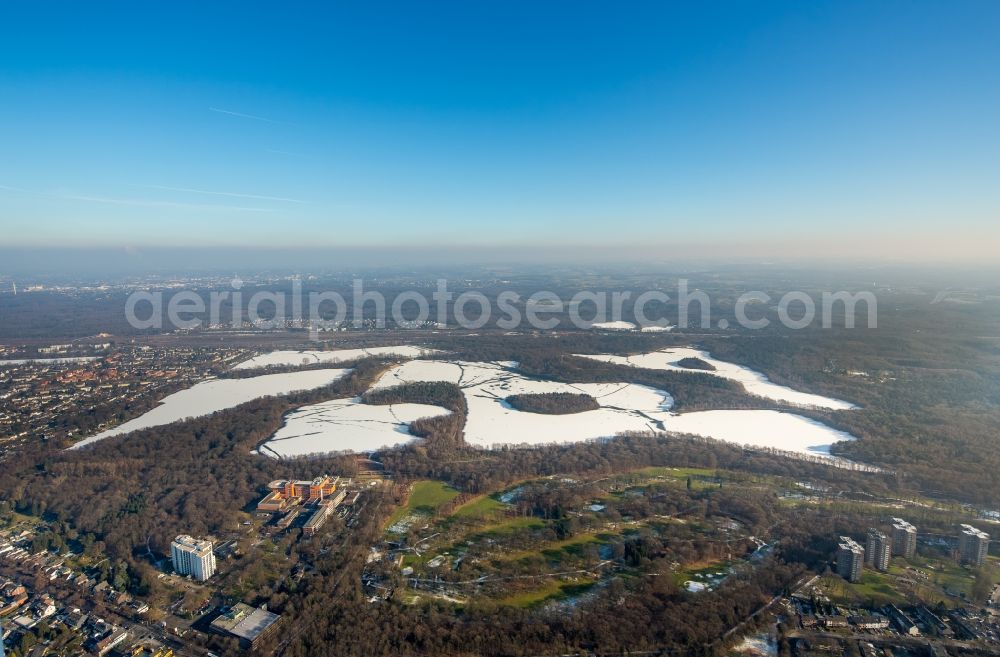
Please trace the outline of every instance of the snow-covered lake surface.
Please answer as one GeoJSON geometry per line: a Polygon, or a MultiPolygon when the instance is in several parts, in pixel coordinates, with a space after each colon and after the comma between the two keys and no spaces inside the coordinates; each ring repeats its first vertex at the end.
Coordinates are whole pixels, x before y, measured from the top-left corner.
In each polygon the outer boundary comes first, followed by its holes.
{"type": "Polygon", "coordinates": [[[657,416],[663,416],[673,406],[673,399],[668,393],[645,386],[623,383],[568,384],[530,379],[513,370],[515,363],[497,363],[414,360],[393,368],[381,377],[374,387],[384,388],[417,381],[444,381],[456,384],[463,389],[468,408],[465,436],[466,443],[486,447],[503,444],[540,444],[573,442],[611,436],[624,431],[644,431],[657,429],[657,416]],[[591,396],[601,405],[599,409],[566,415],[546,415],[515,410],[505,400],[509,395],[551,393],[558,392],[583,393],[591,396]]]}
{"type": "Polygon", "coordinates": [[[233,370],[252,369],[273,366],[303,366],[319,364],[334,364],[371,356],[394,356],[414,358],[431,354],[433,350],[410,345],[333,350],[327,351],[292,351],[288,350],[276,351],[254,357],[235,366],[233,370]]]}
{"type": "Polygon", "coordinates": [[[0,360],[0,367],[7,366],[12,366],[28,364],[41,364],[39,365],[54,364],[73,363],[92,362],[98,360],[99,357],[72,357],[50,358],[16,359],[0,360]]]}
{"type": "Polygon", "coordinates": [[[664,421],[664,428],[668,431],[700,435],[730,442],[818,456],[830,456],[830,447],[834,442],[854,440],[852,435],[832,428],[822,423],[796,414],[771,410],[709,410],[673,415],[664,421]]]}
{"type": "Polygon", "coordinates": [[[463,389],[469,410],[465,432],[466,442],[476,445],[567,443],[606,437],[629,431],[665,431],[695,434],[739,444],[828,457],[830,445],[837,441],[854,440],[853,436],[797,414],[766,410],[713,410],[679,414],[672,413],[673,398],[667,392],[644,386],[625,383],[571,384],[533,380],[513,370],[515,363],[480,363],[414,360],[393,368],[381,377],[374,387],[381,388],[419,381],[445,381],[457,384],[463,389]],[[600,405],[600,409],[567,415],[544,415],[514,410],[503,400],[511,394],[570,392],[590,394],[600,405]]]}
{"type": "Polygon", "coordinates": [[[85,439],[74,445],[73,450],[106,438],[142,429],[169,424],[179,420],[207,415],[262,397],[285,394],[296,391],[309,390],[327,385],[341,378],[351,370],[345,369],[325,369],[290,373],[272,374],[240,379],[213,379],[200,382],[189,388],[167,396],[154,408],[139,417],[85,439]]]}
{"type": "Polygon", "coordinates": [[[795,390],[791,388],[773,383],[763,374],[749,368],[715,358],[705,351],[689,347],[676,347],[633,356],[577,354],[578,356],[609,363],[659,370],[667,370],[706,373],[739,382],[751,394],[770,399],[806,407],[813,407],[840,410],[856,408],[853,404],[845,401],[795,390]],[[676,363],[685,358],[698,358],[714,366],[714,371],[684,368],[676,363]]]}
{"type": "Polygon", "coordinates": [[[344,451],[365,453],[406,443],[414,439],[409,430],[409,424],[417,419],[449,414],[448,410],[437,406],[405,403],[388,405],[370,405],[362,403],[358,397],[333,400],[300,408],[287,415],[284,424],[258,451],[263,455],[282,458],[312,454],[344,451]]]}

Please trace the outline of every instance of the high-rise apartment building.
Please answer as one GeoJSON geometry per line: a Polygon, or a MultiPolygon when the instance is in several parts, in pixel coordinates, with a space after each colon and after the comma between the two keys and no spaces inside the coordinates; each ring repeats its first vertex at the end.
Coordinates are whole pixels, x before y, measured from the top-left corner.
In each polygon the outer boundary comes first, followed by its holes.
{"type": "Polygon", "coordinates": [[[893,518],[892,543],[892,551],[893,555],[902,556],[906,558],[912,558],[916,551],[916,544],[917,530],[912,524],[900,518],[893,518]]]}
{"type": "Polygon", "coordinates": [[[838,546],[836,562],[837,572],[840,576],[849,581],[854,582],[859,581],[863,567],[864,555],[864,548],[854,540],[843,535],[838,546]]]}
{"type": "Polygon", "coordinates": [[[882,571],[887,571],[888,569],[891,556],[891,543],[887,535],[875,528],[870,528],[868,532],[865,556],[866,563],[876,569],[882,571]]]}
{"type": "Polygon", "coordinates": [[[216,563],[212,542],[207,540],[199,540],[187,535],[178,535],[171,544],[171,548],[174,570],[179,574],[192,576],[195,580],[204,581],[210,578],[215,573],[216,563]]]}
{"type": "Polygon", "coordinates": [[[960,560],[965,563],[977,566],[981,565],[985,562],[990,539],[989,535],[975,527],[967,524],[961,524],[959,538],[959,552],[960,560]]]}

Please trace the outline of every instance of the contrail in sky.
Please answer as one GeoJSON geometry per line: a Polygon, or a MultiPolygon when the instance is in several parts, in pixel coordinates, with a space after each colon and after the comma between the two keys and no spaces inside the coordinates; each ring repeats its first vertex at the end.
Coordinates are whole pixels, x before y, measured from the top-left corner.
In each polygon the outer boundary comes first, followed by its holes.
{"type": "Polygon", "coordinates": [[[284,122],[264,117],[213,107],[209,107],[208,110],[218,113],[244,118],[265,122],[278,124],[284,122]]]}
{"type": "Polygon", "coordinates": [[[307,204],[308,201],[284,197],[249,194],[208,190],[147,184],[148,185],[140,185],[147,188],[188,193],[202,194],[220,196],[261,200],[276,201],[303,204],[307,204]]]}

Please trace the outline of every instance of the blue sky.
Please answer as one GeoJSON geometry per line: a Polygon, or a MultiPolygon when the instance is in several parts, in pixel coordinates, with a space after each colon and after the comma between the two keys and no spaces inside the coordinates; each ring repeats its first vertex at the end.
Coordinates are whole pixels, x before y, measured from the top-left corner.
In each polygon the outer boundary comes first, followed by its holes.
{"type": "Polygon", "coordinates": [[[995,2],[797,2],[727,3],[467,2],[447,3],[294,3],[6,3],[0,16],[0,222],[8,245],[71,244],[90,246],[206,245],[285,246],[539,244],[642,245],[808,243],[835,237],[845,244],[870,237],[888,245],[920,235],[926,244],[1000,244],[1000,5],[995,2]]]}

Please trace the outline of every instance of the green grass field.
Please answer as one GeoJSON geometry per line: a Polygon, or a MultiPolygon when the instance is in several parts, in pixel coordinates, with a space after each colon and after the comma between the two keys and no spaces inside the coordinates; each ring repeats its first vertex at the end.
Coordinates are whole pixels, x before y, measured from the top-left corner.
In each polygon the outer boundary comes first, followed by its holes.
{"type": "Polygon", "coordinates": [[[395,511],[390,518],[387,526],[391,526],[406,516],[413,514],[432,515],[443,505],[453,499],[459,494],[457,490],[440,481],[419,481],[413,484],[407,503],[395,511]]]}
{"type": "Polygon", "coordinates": [[[594,580],[583,578],[579,578],[575,581],[548,580],[541,587],[519,592],[498,601],[502,604],[522,608],[535,607],[549,601],[563,599],[584,593],[594,584],[594,580]]]}
{"type": "Polygon", "coordinates": [[[876,605],[893,604],[902,604],[906,602],[905,596],[894,587],[894,580],[891,574],[865,569],[859,582],[850,583],[836,576],[832,576],[822,579],[824,588],[831,600],[836,603],[843,604],[867,604],[873,601],[876,605]]]}
{"type": "Polygon", "coordinates": [[[477,529],[474,533],[467,536],[467,539],[478,540],[485,538],[492,538],[502,536],[509,535],[524,529],[535,529],[543,527],[546,524],[541,519],[533,517],[515,517],[505,519],[499,522],[485,525],[477,529]]]}
{"type": "Polygon", "coordinates": [[[464,521],[488,519],[493,517],[504,509],[504,505],[492,497],[488,496],[484,496],[474,499],[458,508],[450,517],[464,521]]]}
{"type": "Polygon", "coordinates": [[[683,467],[679,468],[669,467],[652,466],[633,471],[636,473],[656,477],[668,477],[678,479],[685,479],[689,476],[694,477],[717,477],[718,471],[713,469],[697,468],[687,468],[683,467]]]}

